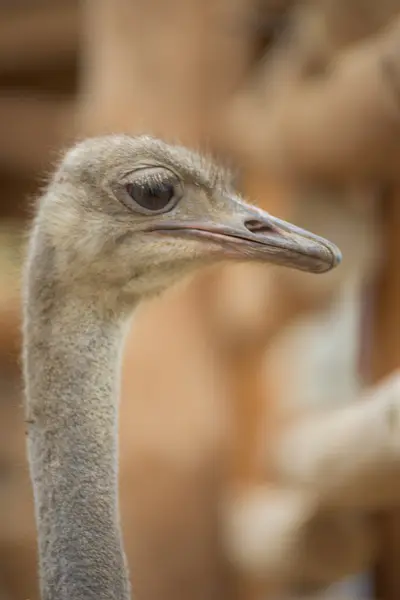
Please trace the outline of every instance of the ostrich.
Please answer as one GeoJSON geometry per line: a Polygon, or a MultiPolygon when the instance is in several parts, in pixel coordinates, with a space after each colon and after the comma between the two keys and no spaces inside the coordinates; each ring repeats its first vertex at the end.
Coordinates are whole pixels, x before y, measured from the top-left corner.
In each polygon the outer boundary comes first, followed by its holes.
{"type": "Polygon", "coordinates": [[[340,260],[340,252],[334,245],[245,203],[233,190],[228,175],[199,155],[146,136],[136,137],[117,135],[84,140],[68,151],[52,178],[41,200],[31,233],[24,277],[23,312],[23,361],[26,392],[27,444],[38,532],[40,584],[43,600],[127,600],[131,594],[121,535],[118,502],[117,424],[121,350],[130,316],[139,301],[160,292],[179,278],[203,266],[226,260],[265,261],[317,273],[331,270],[340,260]]]}

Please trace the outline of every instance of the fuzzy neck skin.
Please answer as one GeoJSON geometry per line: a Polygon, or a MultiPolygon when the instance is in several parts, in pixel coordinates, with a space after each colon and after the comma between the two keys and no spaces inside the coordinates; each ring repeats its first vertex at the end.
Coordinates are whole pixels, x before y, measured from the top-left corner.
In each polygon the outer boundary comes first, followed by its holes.
{"type": "Polygon", "coordinates": [[[100,311],[97,297],[77,297],[73,290],[61,290],[58,286],[53,247],[48,247],[37,234],[31,245],[25,282],[24,315],[24,371],[25,375],[28,429],[28,454],[34,491],[39,543],[40,581],[43,600],[127,600],[130,596],[129,582],[120,529],[118,499],[118,408],[121,352],[126,320],[100,311]]]}

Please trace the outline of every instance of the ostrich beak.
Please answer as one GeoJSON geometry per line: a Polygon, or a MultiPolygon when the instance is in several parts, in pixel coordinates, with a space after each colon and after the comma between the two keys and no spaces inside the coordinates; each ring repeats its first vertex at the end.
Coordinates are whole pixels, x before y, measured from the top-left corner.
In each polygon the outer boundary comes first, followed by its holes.
{"type": "Polygon", "coordinates": [[[281,265],[312,273],[321,273],[331,270],[341,262],[341,252],[334,244],[325,239],[256,208],[235,199],[235,210],[233,215],[223,219],[226,223],[219,222],[214,218],[190,220],[181,222],[173,221],[166,221],[150,227],[152,231],[177,237],[189,237],[214,243],[218,245],[226,258],[241,260],[263,261],[281,265]]]}

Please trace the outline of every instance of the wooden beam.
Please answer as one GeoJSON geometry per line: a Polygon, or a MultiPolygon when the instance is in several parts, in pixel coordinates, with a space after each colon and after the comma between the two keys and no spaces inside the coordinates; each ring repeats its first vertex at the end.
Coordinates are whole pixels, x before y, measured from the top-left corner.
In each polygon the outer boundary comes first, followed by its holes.
{"type": "MultiPolygon", "coordinates": [[[[400,249],[400,190],[398,189],[392,193],[383,206],[382,219],[382,224],[385,248],[384,260],[375,291],[372,354],[372,375],[374,380],[379,380],[394,370],[400,368],[400,271],[399,267],[400,249]]],[[[396,511],[380,516],[379,521],[381,537],[381,559],[377,567],[376,588],[376,597],[382,600],[399,600],[400,593],[400,512],[396,511]]]]}
{"type": "Polygon", "coordinates": [[[22,70],[42,68],[46,65],[54,65],[66,61],[70,62],[72,56],[77,52],[79,31],[79,5],[76,0],[64,1],[56,2],[37,2],[33,3],[25,2],[23,7],[18,10],[15,5],[0,8],[0,73],[22,70]]]}
{"type": "Polygon", "coordinates": [[[17,96],[2,94],[0,98],[1,131],[0,140],[0,167],[4,170],[30,173],[34,174],[48,168],[50,162],[57,158],[57,150],[73,136],[74,103],[67,99],[52,99],[44,97],[22,96],[17,96]]]}

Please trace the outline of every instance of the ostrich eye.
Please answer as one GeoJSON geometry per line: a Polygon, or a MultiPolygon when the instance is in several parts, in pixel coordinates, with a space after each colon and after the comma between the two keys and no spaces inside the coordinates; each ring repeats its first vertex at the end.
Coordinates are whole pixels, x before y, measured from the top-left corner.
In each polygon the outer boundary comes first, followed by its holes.
{"type": "Polygon", "coordinates": [[[126,185],[126,190],[130,197],[138,207],[152,213],[166,210],[174,205],[175,195],[175,191],[176,191],[174,183],[170,181],[162,181],[158,180],[152,181],[145,181],[130,183],[126,185]]]}

